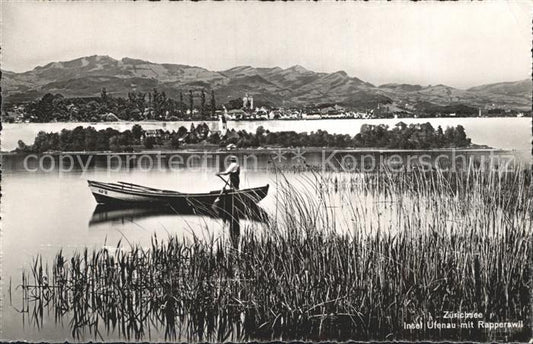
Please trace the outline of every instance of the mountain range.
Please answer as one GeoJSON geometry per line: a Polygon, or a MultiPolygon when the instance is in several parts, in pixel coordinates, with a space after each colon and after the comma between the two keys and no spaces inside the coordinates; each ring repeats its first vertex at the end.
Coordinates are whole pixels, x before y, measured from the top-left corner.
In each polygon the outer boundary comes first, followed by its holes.
{"type": "Polygon", "coordinates": [[[241,66],[222,71],[211,71],[200,67],[176,64],[160,64],[137,59],[123,58],[119,60],[106,56],[95,55],[62,62],[52,62],[44,66],[37,67],[30,71],[19,73],[2,70],[2,94],[5,101],[13,103],[33,100],[47,93],[59,93],[66,97],[83,97],[99,95],[102,88],[106,88],[108,94],[124,96],[131,91],[145,92],[154,88],[165,92],[168,96],[178,99],[180,90],[186,98],[189,89],[214,90],[218,105],[247,94],[254,96],[255,104],[277,106],[299,106],[335,103],[359,109],[372,108],[380,104],[387,104],[394,109],[407,110],[430,104],[440,106],[462,104],[473,107],[483,107],[488,106],[521,110],[531,110],[532,83],[530,79],[477,86],[467,89],[459,89],[444,85],[436,85],[386,84],[377,86],[341,71],[330,73],[315,72],[298,65],[284,69],[279,67],[267,68],[257,68],[249,66],[241,66]]]}

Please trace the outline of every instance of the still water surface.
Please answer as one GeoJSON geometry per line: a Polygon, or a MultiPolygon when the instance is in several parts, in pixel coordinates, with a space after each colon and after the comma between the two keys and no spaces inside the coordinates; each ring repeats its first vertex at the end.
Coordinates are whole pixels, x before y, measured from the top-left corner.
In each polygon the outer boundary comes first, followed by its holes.
{"type": "MultiPolygon", "coordinates": [[[[129,242],[145,247],[150,247],[150,238],[154,234],[163,239],[170,235],[191,239],[193,235],[205,240],[212,238],[223,240],[222,236],[228,236],[227,227],[221,220],[202,216],[163,214],[153,215],[133,212],[117,213],[95,213],[96,203],[87,185],[87,179],[110,182],[120,180],[139,184],[188,192],[206,192],[219,189],[224,185],[214,176],[215,170],[205,170],[201,172],[182,171],[178,173],[169,171],[152,171],[148,173],[135,169],[126,172],[112,173],[104,169],[97,168],[87,172],[55,173],[4,172],[2,183],[2,277],[3,285],[2,292],[3,304],[1,316],[1,339],[40,341],[63,341],[72,339],[67,321],[62,325],[54,325],[53,312],[45,320],[45,327],[40,331],[33,326],[23,322],[23,317],[15,309],[21,305],[20,290],[14,290],[20,282],[22,270],[30,271],[32,260],[36,255],[42,255],[43,260],[51,263],[58,250],[63,249],[66,256],[85,247],[96,250],[105,246],[115,248],[120,239],[127,248],[129,242]],[[10,279],[13,299],[11,305],[9,291],[10,279]]],[[[274,206],[273,188],[275,181],[267,172],[255,171],[243,174],[241,181],[242,188],[271,183],[271,192],[261,204],[265,209],[274,206]]],[[[261,224],[249,221],[241,221],[241,232],[252,227],[261,231],[261,224]]],[[[151,340],[164,340],[163,333],[160,338],[156,335],[151,340]]],[[[91,335],[81,340],[95,340],[91,335]]],[[[119,339],[111,335],[108,339],[119,339]]]]}
{"type": "MultiPolygon", "coordinates": [[[[209,168],[198,171],[182,170],[178,172],[169,170],[153,170],[149,172],[138,169],[123,170],[115,172],[99,167],[95,167],[83,173],[76,171],[65,173],[33,173],[7,169],[3,171],[1,212],[2,216],[2,272],[2,300],[0,338],[14,340],[45,341],[59,341],[72,340],[68,323],[56,324],[52,314],[44,319],[44,327],[40,330],[31,325],[17,312],[16,307],[20,306],[20,290],[16,290],[23,269],[28,271],[35,255],[42,255],[44,261],[51,262],[59,249],[63,249],[66,255],[83,248],[98,249],[104,246],[114,247],[120,239],[126,246],[128,241],[143,246],[149,246],[151,236],[155,233],[161,238],[166,238],[169,234],[189,238],[193,236],[219,238],[227,233],[227,227],[221,220],[200,216],[178,216],[170,214],[110,213],[95,213],[96,203],[87,186],[86,179],[113,182],[118,180],[185,192],[206,192],[222,188],[221,180],[214,177],[215,169],[209,168]],[[13,297],[10,301],[10,284],[13,297]]],[[[531,139],[531,118],[483,118],[459,119],[402,119],[406,124],[430,121],[434,127],[462,124],[473,142],[499,148],[528,151],[531,139]]],[[[260,124],[271,130],[311,131],[321,129],[337,133],[356,134],[363,123],[393,125],[400,120],[321,120],[308,121],[230,122],[230,127],[252,131],[260,124]]],[[[81,123],[60,124],[51,123],[47,124],[6,124],[2,133],[2,150],[14,149],[19,138],[31,143],[38,130],[58,131],[65,127],[74,128],[81,123]]],[[[252,171],[244,171],[241,182],[242,188],[259,186],[269,183],[271,187],[268,197],[260,203],[268,211],[275,209],[276,197],[276,175],[261,169],[252,171]]],[[[94,125],[99,129],[111,126],[121,130],[130,128],[133,123],[103,124],[94,125]]],[[[261,224],[244,221],[241,229],[252,228],[265,231],[261,224]]],[[[182,124],[190,127],[190,123],[173,122],[165,124],[164,129],[175,130],[182,124]]],[[[145,129],[163,127],[163,123],[141,123],[145,129]]],[[[153,331],[151,341],[164,340],[164,335],[153,331]]],[[[302,175],[291,174],[292,181],[302,180],[302,175]]],[[[124,340],[109,334],[106,340],[124,340]]],[[[88,333],[84,341],[95,340],[88,333]]]]}

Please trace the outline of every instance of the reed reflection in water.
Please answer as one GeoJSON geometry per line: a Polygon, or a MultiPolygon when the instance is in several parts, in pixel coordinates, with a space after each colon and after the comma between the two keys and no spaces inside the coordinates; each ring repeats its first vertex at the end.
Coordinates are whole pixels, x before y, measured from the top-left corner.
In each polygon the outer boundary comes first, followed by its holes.
{"type": "MultiPolygon", "coordinates": [[[[69,324],[74,339],[83,339],[87,332],[96,339],[105,340],[103,333],[115,332],[126,339],[140,339],[150,335],[150,331],[155,327],[159,331],[163,325],[165,339],[185,338],[189,340],[204,339],[220,341],[227,340],[230,335],[240,337],[242,331],[239,326],[234,326],[231,308],[224,311],[219,320],[207,316],[199,309],[193,310],[206,300],[201,296],[208,291],[202,289],[210,282],[211,277],[197,274],[189,268],[181,265],[203,250],[207,245],[196,238],[191,241],[192,246],[182,243],[175,237],[169,237],[168,242],[160,242],[154,235],[149,249],[131,245],[127,249],[119,242],[115,248],[105,245],[101,251],[89,253],[87,249],[67,260],[60,251],[55,258],[51,273],[39,256],[32,265],[31,275],[36,283],[28,284],[29,275],[22,274],[23,297],[22,302],[22,313],[29,315],[30,323],[38,328],[43,327],[44,311],[54,309],[54,319],[61,322],[66,315],[71,317],[69,324]],[[196,285],[192,286],[188,283],[188,278],[196,278],[196,285]],[[180,294],[180,301],[174,296],[180,294]],[[210,334],[204,338],[204,332],[210,334]]],[[[152,216],[170,215],[179,216],[207,216],[221,219],[228,223],[230,233],[234,233],[236,225],[240,229],[240,219],[264,223],[268,221],[268,215],[261,207],[252,205],[234,210],[205,208],[200,205],[190,208],[177,209],[170,206],[150,206],[138,207],[97,205],[89,223],[89,227],[102,223],[132,221],[152,216]]],[[[230,260],[240,259],[234,246],[224,253],[223,242],[212,236],[210,245],[217,248],[217,255],[222,259],[227,256],[225,264],[226,276],[217,278],[218,287],[231,293],[238,290],[239,277],[233,267],[238,265],[230,260]]],[[[195,265],[213,264],[207,259],[195,256],[195,265]]],[[[231,237],[232,244],[239,239],[231,237]]]]}
{"type": "Polygon", "coordinates": [[[483,313],[486,321],[527,320],[529,312],[530,273],[526,263],[533,258],[529,243],[531,238],[531,170],[518,170],[504,173],[471,171],[457,175],[420,172],[361,176],[341,175],[325,178],[319,175],[302,182],[308,188],[296,188],[284,178],[276,188],[277,211],[267,222],[268,232],[256,232],[254,225],[244,229],[238,251],[224,239],[179,239],[172,235],[163,241],[154,236],[149,248],[143,249],[134,244],[125,248],[119,243],[115,249],[85,250],[67,259],[60,251],[49,272],[40,257],[35,260],[34,268],[23,277],[25,310],[39,323],[45,309],[55,312],[57,319],[68,319],[73,337],[80,338],[85,331],[102,340],[117,332],[126,339],[151,338],[152,333],[163,331],[166,340],[213,341],[269,339],[345,340],[349,339],[368,340],[372,339],[523,340],[529,338],[530,324],[517,331],[491,332],[475,328],[443,333],[429,330],[414,332],[403,330],[403,323],[419,321],[457,307],[483,313]],[[329,206],[331,197],[344,199],[341,208],[329,206]]]}

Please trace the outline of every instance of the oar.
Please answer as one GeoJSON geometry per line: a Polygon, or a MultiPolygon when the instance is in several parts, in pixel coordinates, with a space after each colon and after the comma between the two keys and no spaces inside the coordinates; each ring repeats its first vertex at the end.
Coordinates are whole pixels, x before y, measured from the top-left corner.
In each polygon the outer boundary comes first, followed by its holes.
{"type": "Polygon", "coordinates": [[[230,186],[229,184],[229,180],[224,179],[222,176],[217,174],[218,177],[223,180],[225,184],[224,184],[223,188],[222,188],[220,193],[215,200],[212,206],[213,210],[216,211],[216,207],[219,202],[220,202],[220,198],[223,194],[226,186],[230,186]]]}
{"type": "Polygon", "coordinates": [[[229,182],[229,178],[228,180],[224,179],[221,175],[217,174],[218,177],[223,180],[225,184],[222,190],[225,190],[223,189],[227,186],[230,187],[229,182]]]}

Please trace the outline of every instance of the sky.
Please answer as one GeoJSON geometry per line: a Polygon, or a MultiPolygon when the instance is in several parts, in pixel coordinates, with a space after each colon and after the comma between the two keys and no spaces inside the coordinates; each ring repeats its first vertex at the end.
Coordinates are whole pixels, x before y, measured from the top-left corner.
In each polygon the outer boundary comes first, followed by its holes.
{"type": "Polygon", "coordinates": [[[117,59],[128,57],[160,63],[174,63],[199,66],[218,71],[241,65],[287,68],[296,64],[317,72],[333,72],[341,70],[376,85],[385,83],[442,84],[463,88],[494,82],[522,80],[531,77],[531,42],[533,1],[493,1],[458,3],[409,3],[405,2],[341,3],[324,2],[312,3],[205,2],[201,3],[79,2],[28,2],[0,0],[2,8],[1,21],[1,69],[20,72],[54,61],[65,61],[88,55],[107,55],[117,59]]]}

